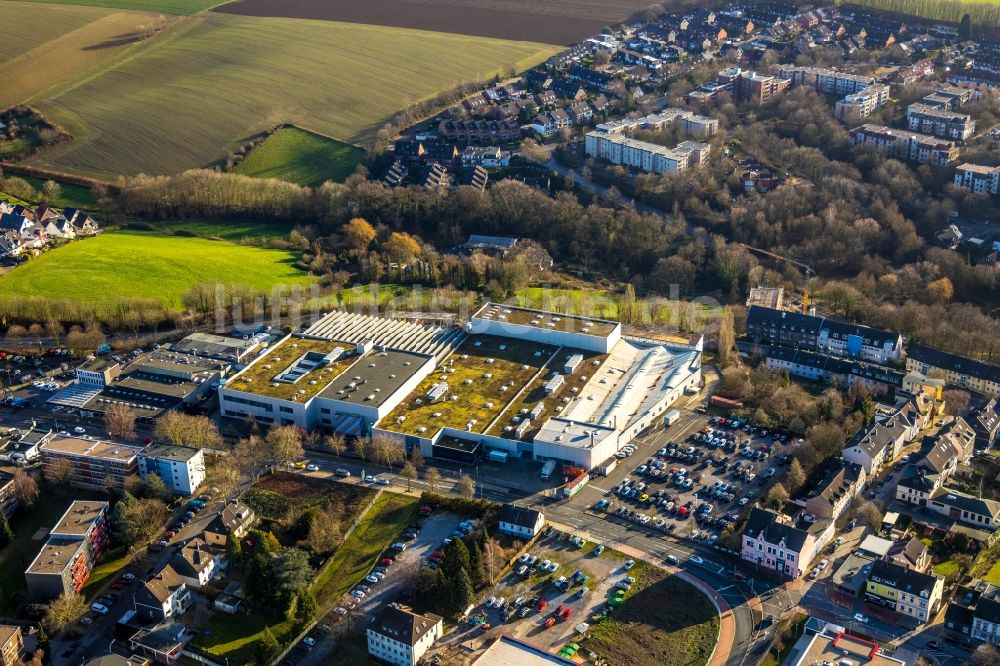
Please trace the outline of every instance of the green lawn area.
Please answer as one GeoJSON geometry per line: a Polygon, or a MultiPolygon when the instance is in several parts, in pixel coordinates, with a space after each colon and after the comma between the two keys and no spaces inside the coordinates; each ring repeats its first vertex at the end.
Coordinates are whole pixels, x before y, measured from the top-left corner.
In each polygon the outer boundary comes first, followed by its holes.
{"type": "Polygon", "coordinates": [[[307,186],[317,186],[327,181],[343,182],[365,158],[365,151],[360,148],[294,127],[286,127],[279,130],[267,139],[234,169],[235,173],[262,178],[276,178],[307,186]]]}
{"type": "Polygon", "coordinates": [[[83,589],[83,593],[86,599],[91,600],[106,582],[113,578],[129,563],[130,559],[126,545],[122,545],[107,551],[103,554],[83,589]]]}
{"type": "Polygon", "coordinates": [[[1000,585],[1000,560],[992,566],[987,574],[982,579],[994,585],[1000,585]]]}
{"type": "Polygon", "coordinates": [[[72,497],[55,495],[52,491],[43,487],[41,500],[26,513],[19,514],[10,524],[15,535],[15,541],[0,549],[0,615],[13,614],[15,597],[25,590],[24,572],[38,553],[44,543],[45,538],[38,540],[31,538],[42,528],[51,528],[65,512],[73,499],[89,500],[103,500],[107,497],[102,493],[78,490],[74,490],[72,497]]]}
{"type": "Polygon", "coordinates": [[[295,620],[285,620],[281,621],[276,618],[258,613],[231,615],[219,612],[213,614],[209,623],[207,636],[203,631],[199,631],[192,642],[193,646],[213,655],[226,658],[230,664],[241,664],[253,661],[255,645],[264,631],[268,626],[280,644],[291,639],[295,620]]]}
{"type": "Polygon", "coordinates": [[[944,577],[956,573],[961,569],[958,563],[951,561],[946,561],[933,566],[933,572],[938,575],[944,577]]]}
{"type": "Polygon", "coordinates": [[[411,104],[470,80],[485,81],[509,64],[519,70],[538,63],[557,50],[551,45],[391,27],[311,20],[250,17],[207,12],[181,20],[97,74],[37,97],[36,106],[68,131],[73,139],[28,159],[29,163],[105,177],[143,173],[153,175],[170,174],[219,162],[255,134],[285,123],[353,144],[368,142],[392,115],[411,104]]]}
{"type": "Polygon", "coordinates": [[[419,500],[410,496],[387,492],[383,492],[349,537],[333,554],[313,583],[313,591],[321,609],[329,608],[356,583],[375,562],[377,557],[395,540],[415,516],[419,500]]]}
{"type": "MultiPolygon", "coordinates": [[[[182,15],[189,15],[224,3],[228,0],[17,0],[21,2],[44,4],[55,4],[130,10],[137,10],[182,15]]],[[[5,3],[9,0],[0,0],[0,3],[5,3]]]]}
{"type": "Polygon", "coordinates": [[[197,283],[243,284],[267,291],[276,286],[308,285],[315,279],[294,267],[296,256],[293,252],[265,249],[197,238],[166,237],[147,233],[108,233],[97,237],[78,240],[47,252],[0,278],[0,293],[13,296],[30,296],[87,303],[111,303],[129,297],[155,299],[172,306],[179,306],[182,294],[197,283]]]}
{"type": "Polygon", "coordinates": [[[155,220],[149,221],[141,220],[136,223],[136,229],[151,229],[164,235],[192,236],[216,240],[223,240],[236,243],[246,239],[261,243],[277,238],[287,238],[292,228],[290,224],[265,220],[216,220],[187,219],[164,221],[155,220]]]}
{"type": "Polygon", "coordinates": [[[719,636],[719,617],[710,600],[687,583],[663,570],[638,561],[630,573],[637,581],[621,606],[600,623],[591,625],[590,636],[580,644],[606,659],[610,664],[636,666],[659,666],[663,664],[683,664],[687,666],[698,666],[706,663],[719,636]]]}
{"type": "MultiPolygon", "coordinates": [[[[58,199],[46,203],[59,208],[73,207],[81,209],[92,214],[96,209],[96,201],[89,187],[60,182],[61,195],[58,199]]],[[[45,179],[31,176],[16,176],[25,180],[41,193],[45,179]]]]}

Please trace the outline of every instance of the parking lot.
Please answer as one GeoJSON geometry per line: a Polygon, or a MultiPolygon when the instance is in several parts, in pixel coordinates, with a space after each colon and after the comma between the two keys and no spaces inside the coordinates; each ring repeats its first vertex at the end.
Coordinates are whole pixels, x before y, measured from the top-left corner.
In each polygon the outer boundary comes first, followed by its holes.
{"type": "Polygon", "coordinates": [[[655,442],[661,446],[637,443],[622,452],[628,454],[618,465],[629,471],[614,484],[603,487],[604,495],[593,507],[624,520],[646,525],[650,529],[713,543],[726,528],[737,523],[755,502],[766,495],[771,485],[783,476],[797,442],[794,438],[739,420],[731,421],[722,417],[700,417],[678,434],[661,438],[655,442]]]}
{"type": "Polygon", "coordinates": [[[401,537],[401,542],[407,546],[395,554],[391,564],[377,563],[368,575],[377,572],[384,575],[376,582],[362,580],[354,589],[365,593],[360,597],[345,598],[324,618],[317,624],[317,628],[291,652],[282,663],[289,665],[309,666],[327,663],[336,646],[336,639],[332,627],[341,623],[349,623],[352,628],[359,629],[369,616],[379,608],[395,600],[413,582],[421,567],[426,563],[433,552],[441,548],[445,539],[450,537],[462,519],[452,514],[440,513],[422,518],[407,528],[407,533],[413,534],[413,538],[401,537]]]}
{"type": "Polygon", "coordinates": [[[485,641],[500,633],[522,639],[552,651],[557,651],[577,635],[575,627],[606,607],[608,602],[631,593],[626,559],[616,552],[599,548],[597,544],[574,541],[569,534],[554,532],[549,536],[543,537],[512,566],[511,572],[495,585],[482,602],[474,608],[466,621],[459,624],[441,640],[435,650],[443,663],[462,663],[462,644],[470,640],[485,641]]]}

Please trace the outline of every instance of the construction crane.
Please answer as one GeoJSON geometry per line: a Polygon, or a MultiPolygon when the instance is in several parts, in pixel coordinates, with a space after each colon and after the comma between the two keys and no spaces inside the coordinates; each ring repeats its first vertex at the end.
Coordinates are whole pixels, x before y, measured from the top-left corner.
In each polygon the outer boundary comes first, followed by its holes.
{"type": "Polygon", "coordinates": [[[749,251],[763,255],[771,258],[780,261],[796,266],[802,270],[807,280],[816,273],[809,264],[795,260],[763,249],[750,246],[744,243],[738,243],[743,247],[749,251]]]}

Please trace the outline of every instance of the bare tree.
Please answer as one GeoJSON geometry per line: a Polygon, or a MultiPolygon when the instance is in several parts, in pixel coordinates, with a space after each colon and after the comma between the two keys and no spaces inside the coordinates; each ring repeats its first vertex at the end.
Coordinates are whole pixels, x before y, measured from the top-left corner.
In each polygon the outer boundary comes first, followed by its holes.
{"type": "Polygon", "coordinates": [[[309,532],[304,544],[312,554],[324,555],[330,552],[341,543],[343,535],[341,524],[331,512],[321,511],[313,514],[309,532]]]}
{"type": "Polygon", "coordinates": [[[69,625],[83,617],[87,612],[88,606],[83,596],[74,592],[68,592],[61,595],[54,600],[50,602],[42,622],[49,633],[54,634],[59,632],[69,625]]]}
{"type": "Polygon", "coordinates": [[[221,447],[223,440],[214,421],[206,416],[194,416],[172,411],[164,415],[157,421],[155,433],[158,437],[178,445],[217,449],[221,447]]]}
{"type": "Polygon", "coordinates": [[[437,486],[441,481],[441,476],[439,471],[435,467],[430,467],[425,473],[424,478],[428,486],[431,493],[435,493],[437,486]]]}
{"type": "Polygon", "coordinates": [[[346,448],[346,444],[344,436],[338,433],[334,433],[327,436],[324,441],[325,448],[333,454],[338,456],[342,455],[346,448]]]}
{"type": "Polygon", "coordinates": [[[419,447],[415,447],[410,454],[410,461],[414,466],[418,471],[424,466],[425,462],[423,454],[419,447]]]}
{"type": "Polygon", "coordinates": [[[269,457],[266,444],[260,437],[252,436],[240,440],[235,447],[231,456],[234,460],[242,476],[255,480],[259,478],[265,467],[269,457]]]}
{"type": "Polygon", "coordinates": [[[484,572],[488,578],[491,585],[495,584],[497,579],[506,565],[506,556],[502,547],[499,543],[496,538],[489,537],[484,544],[482,557],[484,572]]]}
{"type": "Polygon", "coordinates": [[[476,495],[476,483],[467,475],[462,474],[457,484],[456,490],[460,496],[471,499],[476,495]]]}
{"type": "Polygon", "coordinates": [[[67,488],[71,485],[75,478],[75,472],[69,460],[65,458],[57,458],[52,462],[45,466],[43,474],[46,481],[53,486],[62,489],[67,488]]]}
{"type": "Polygon", "coordinates": [[[34,505],[40,494],[37,482],[25,469],[19,468],[15,471],[13,479],[14,487],[14,495],[20,504],[26,507],[30,507],[34,505]]]}
{"type": "Polygon", "coordinates": [[[412,462],[407,462],[403,467],[400,473],[407,481],[407,491],[411,491],[412,481],[417,478],[417,470],[412,462]]]}
{"type": "Polygon", "coordinates": [[[287,425],[270,428],[265,439],[270,455],[271,462],[278,467],[284,467],[305,455],[302,443],[302,432],[297,426],[287,425]]]}
{"type": "Polygon", "coordinates": [[[109,436],[113,438],[129,441],[135,439],[135,425],[136,419],[135,414],[129,406],[119,403],[114,403],[106,411],[104,415],[104,422],[105,428],[109,436]]]}

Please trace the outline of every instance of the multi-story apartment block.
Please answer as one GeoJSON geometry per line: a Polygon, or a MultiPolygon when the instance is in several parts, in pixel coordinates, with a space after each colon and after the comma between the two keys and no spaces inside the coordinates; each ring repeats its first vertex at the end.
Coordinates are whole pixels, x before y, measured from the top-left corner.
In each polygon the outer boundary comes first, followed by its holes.
{"type": "Polygon", "coordinates": [[[887,156],[902,159],[945,166],[958,158],[959,150],[953,141],[937,138],[933,136],[871,124],[865,124],[850,131],[850,138],[853,145],[869,145],[885,152],[887,156]]]}
{"type": "Polygon", "coordinates": [[[907,370],[914,371],[926,376],[932,371],[937,371],[943,374],[947,384],[996,397],[1000,395],[1000,367],[972,359],[941,351],[917,343],[909,345],[906,366],[907,370]]]}
{"type": "Polygon", "coordinates": [[[812,87],[821,93],[833,95],[853,95],[875,85],[875,77],[856,75],[825,68],[794,66],[789,65],[781,68],[778,73],[781,78],[790,80],[793,87],[803,86],[812,87]]]}
{"type": "Polygon", "coordinates": [[[968,115],[920,103],[914,103],[908,106],[907,114],[908,126],[910,130],[916,131],[956,140],[964,140],[973,135],[975,131],[975,121],[968,115]]]}
{"type": "Polygon", "coordinates": [[[812,516],[837,520],[863,490],[867,476],[863,466],[842,460],[830,461],[817,483],[806,493],[805,509],[812,516]]]}
{"type": "Polygon", "coordinates": [[[0,471],[0,514],[9,519],[19,504],[15,492],[14,476],[4,471],[0,471]]]}
{"type": "Polygon", "coordinates": [[[799,576],[814,558],[818,549],[816,538],[806,530],[799,529],[780,521],[777,513],[755,508],[750,513],[742,537],[741,558],[745,561],[754,563],[761,567],[795,578],[799,576]]]}
{"type": "Polygon", "coordinates": [[[179,494],[191,495],[205,479],[205,465],[204,452],[200,449],[183,446],[160,444],[150,446],[140,452],[138,458],[138,473],[144,481],[151,474],[155,474],[163,480],[167,488],[179,494]]]}
{"type": "Polygon", "coordinates": [[[718,119],[707,117],[679,108],[668,108],[663,111],[638,118],[629,118],[601,123],[596,126],[596,131],[607,134],[629,134],[638,130],[646,130],[659,131],[674,125],[678,126],[687,132],[700,138],[709,136],[717,132],[719,127],[718,119]]]}
{"type": "Polygon", "coordinates": [[[21,656],[24,646],[23,635],[20,626],[0,624],[0,666],[21,666],[22,663],[21,656]]]}
{"type": "Polygon", "coordinates": [[[918,620],[922,624],[933,618],[942,601],[944,583],[943,579],[936,576],[922,573],[892,562],[877,560],[873,564],[867,578],[864,597],[870,602],[880,605],[918,620]]]}
{"type": "Polygon", "coordinates": [[[724,85],[733,84],[733,98],[739,102],[755,102],[763,104],[768,102],[789,87],[791,81],[779,77],[761,74],[753,71],[745,71],[738,67],[733,67],[719,73],[719,82],[724,85]]]}
{"type": "Polygon", "coordinates": [[[989,194],[995,196],[1000,194],[1000,167],[991,167],[965,163],[957,167],[954,181],[955,185],[979,194],[989,194]]]}
{"type": "Polygon", "coordinates": [[[51,600],[66,592],[78,592],[83,588],[108,541],[109,502],[74,501],[50,532],[46,543],[24,573],[29,595],[40,600],[51,600]]]}
{"type": "Polygon", "coordinates": [[[47,469],[58,460],[68,460],[74,471],[73,483],[76,487],[93,490],[106,490],[109,486],[119,491],[124,491],[126,487],[126,479],[138,475],[138,456],[141,449],[120,443],[62,435],[40,445],[39,449],[41,456],[43,467],[47,469]]]}
{"type": "Polygon", "coordinates": [[[747,315],[747,338],[757,343],[766,341],[771,344],[800,348],[843,357],[860,359],[881,364],[900,359],[902,349],[902,337],[900,333],[885,331],[833,319],[755,306],[751,306],[747,315]]]}
{"type": "Polygon", "coordinates": [[[381,661],[396,666],[416,666],[424,654],[443,633],[443,618],[433,614],[419,614],[401,606],[394,604],[384,607],[374,615],[366,633],[369,654],[381,661]]]}
{"type": "Polygon", "coordinates": [[[865,118],[887,102],[889,97],[889,87],[882,84],[875,84],[857,93],[847,95],[835,104],[835,117],[845,123],[855,122],[865,118]]]}
{"type": "Polygon", "coordinates": [[[658,173],[674,173],[687,170],[703,163],[707,160],[710,148],[709,144],[689,141],[682,142],[672,149],[648,142],[636,140],[620,134],[609,134],[596,130],[588,133],[585,138],[586,153],[609,161],[613,163],[632,167],[645,172],[658,173]]]}

